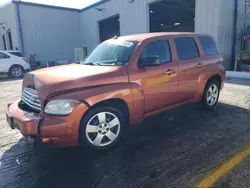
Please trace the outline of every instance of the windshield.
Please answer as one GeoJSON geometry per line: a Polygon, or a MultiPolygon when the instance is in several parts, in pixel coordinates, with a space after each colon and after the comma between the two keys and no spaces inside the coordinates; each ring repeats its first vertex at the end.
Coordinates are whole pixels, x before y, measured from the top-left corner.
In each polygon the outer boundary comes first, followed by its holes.
{"type": "Polygon", "coordinates": [[[121,66],[126,64],[131,56],[133,51],[135,48],[138,42],[134,41],[127,41],[116,39],[113,39],[106,41],[97,46],[95,50],[88,56],[83,64],[103,65],[112,66],[121,66]]]}

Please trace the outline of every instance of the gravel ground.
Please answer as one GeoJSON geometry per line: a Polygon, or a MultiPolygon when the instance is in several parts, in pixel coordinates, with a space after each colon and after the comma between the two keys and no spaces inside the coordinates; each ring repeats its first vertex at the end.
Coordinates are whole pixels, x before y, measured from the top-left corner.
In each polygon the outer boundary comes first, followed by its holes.
{"type": "MultiPolygon", "coordinates": [[[[6,123],[5,117],[6,105],[20,98],[21,80],[0,80],[0,188],[18,188],[25,187],[52,188],[56,187],[63,188],[78,188],[105,187],[109,188],[116,187],[194,187],[208,174],[225,160],[236,154],[250,142],[250,81],[232,79],[227,81],[216,110],[212,112],[208,112],[201,109],[194,104],[175,109],[149,119],[132,131],[127,142],[120,147],[110,151],[95,152],[86,150],[80,148],[62,149],[45,148],[36,150],[23,139],[18,131],[11,130],[6,123]]],[[[216,183],[214,187],[245,187],[250,186],[250,158],[247,158],[238,166],[216,183]]]]}

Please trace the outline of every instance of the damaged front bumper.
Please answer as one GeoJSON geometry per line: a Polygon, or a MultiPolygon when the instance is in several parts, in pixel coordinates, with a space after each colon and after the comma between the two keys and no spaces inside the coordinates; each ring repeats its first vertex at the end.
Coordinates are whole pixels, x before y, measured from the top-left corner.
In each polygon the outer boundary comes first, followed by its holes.
{"type": "Polygon", "coordinates": [[[77,146],[79,142],[79,127],[81,119],[83,115],[88,109],[88,107],[82,103],[78,104],[70,115],[61,117],[57,116],[52,116],[46,115],[42,113],[29,112],[24,110],[20,104],[22,102],[19,100],[14,103],[8,105],[8,109],[6,113],[6,118],[9,125],[12,129],[18,129],[27,140],[32,143],[40,144],[41,142],[45,143],[50,144],[56,147],[70,147],[77,146]]]}

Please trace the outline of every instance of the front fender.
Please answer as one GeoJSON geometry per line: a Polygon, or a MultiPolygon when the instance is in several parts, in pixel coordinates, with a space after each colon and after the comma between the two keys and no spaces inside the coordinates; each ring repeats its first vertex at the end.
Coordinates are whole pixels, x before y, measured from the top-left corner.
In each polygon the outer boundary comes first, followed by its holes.
{"type": "Polygon", "coordinates": [[[143,117],[144,109],[144,100],[142,91],[140,90],[134,85],[131,86],[130,83],[118,83],[120,84],[116,84],[104,85],[95,87],[91,87],[76,91],[73,91],[58,95],[51,98],[50,99],[50,100],[57,99],[67,99],[82,100],[86,102],[90,107],[95,105],[103,101],[111,99],[120,99],[124,101],[125,101],[128,106],[130,115],[130,124],[136,124],[141,121],[143,117]]]}

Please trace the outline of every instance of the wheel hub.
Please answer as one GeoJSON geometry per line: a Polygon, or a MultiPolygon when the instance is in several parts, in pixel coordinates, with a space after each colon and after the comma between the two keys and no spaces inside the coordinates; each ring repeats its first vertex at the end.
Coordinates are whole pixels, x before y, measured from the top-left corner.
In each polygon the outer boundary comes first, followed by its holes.
{"type": "Polygon", "coordinates": [[[108,124],[104,123],[101,123],[98,127],[98,133],[105,135],[110,129],[108,124]]]}

